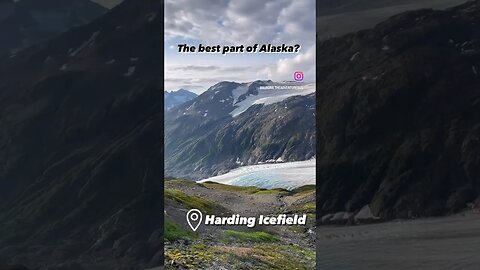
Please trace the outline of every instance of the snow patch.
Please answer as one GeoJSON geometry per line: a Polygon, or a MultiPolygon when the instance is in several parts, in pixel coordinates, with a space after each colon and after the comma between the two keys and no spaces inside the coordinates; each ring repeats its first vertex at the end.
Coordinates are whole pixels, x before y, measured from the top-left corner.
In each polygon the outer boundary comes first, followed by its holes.
{"type": "Polygon", "coordinates": [[[351,56],[350,61],[354,61],[357,56],[358,56],[359,52],[357,52],[351,56]]]}
{"type": "Polygon", "coordinates": [[[368,220],[372,220],[379,219],[379,217],[374,216],[369,205],[365,205],[354,217],[355,221],[368,220]]]}
{"type": "Polygon", "coordinates": [[[52,61],[54,59],[50,56],[48,56],[44,61],[44,63],[48,63],[52,61]]]}
{"type": "Polygon", "coordinates": [[[232,89],[233,103],[234,105],[237,101],[238,102],[239,97],[244,94],[248,91],[249,84],[245,85],[242,85],[233,90],[232,89]]]}
{"type": "MultiPolygon", "coordinates": [[[[290,97],[297,96],[302,96],[310,94],[315,92],[315,83],[303,85],[303,89],[258,89],[258,95],[249,95],[242,101],[238,102],[238,99],[241,95],[246,93],[249,87],[244,85],[233,90],[232,92],[234,99],[233,105],[234,103],[235,108],[230,114],[234,117],[238,116],[250,108],[251,106],[259,104],[268,105],[280,102],[290,97]]],[[[271,84],[279,86],[286,84],[271,84]]]]}
{"type": "Polygon", "coordinates": [[[131,66],[130,68],[129,66],[127,73],[124,74],[125,77],[129,77],[133,75],[135,72],[136,68],[135,66],[131,66]]]}
{"type": "Polygon", "coordinates": [[[150,22],[154,20],[156,18],[157,14],[158,13],[149,13],[151,14],[147,14],[146,16],[150,22]]]}
{"type": "Polygon", "coordinates": [[[100,30],[93,33],[88,40],[83,43],[75,50],[69,54],[72,57],[76,56],[78,53],[87,47],[90,47],[94,45],[95,43],[95,41],[100,32],[100,30]]]}

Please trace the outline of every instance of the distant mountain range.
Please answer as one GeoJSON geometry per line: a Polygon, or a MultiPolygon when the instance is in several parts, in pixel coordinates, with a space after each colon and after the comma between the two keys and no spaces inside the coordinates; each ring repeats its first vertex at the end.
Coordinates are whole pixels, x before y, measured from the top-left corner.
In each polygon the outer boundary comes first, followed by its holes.
{"type": "Polygon", "coordinates": [[[0,0],[0,55],[13,55],[22,49],[27,47],[49,39],[73,27],[83,25],[104,14],[108,10],[99,5],[88,0],[23,0],[19,1],[9,0],[0,0]]]}
{"type": "Polygon", "coordinates": [[[164,110],[169,110],[175,107],[193,99],[198,96],[198,95],[190,91],[183,89],[179,89],[179,90],[170,92],[166,91],[164,93],[164,110]]]}
{"type": "Polygon", "coordinates": [[[165,175],[190,179],[199,179],[226,172],[241,165],[250,165],[269,160],[298,161],[312,158],[315,154],[315,84],[278,83],[270,81],[256,81],[249,83],[221,82],[213,86],[196,98],[177,107],[167,112],[165,116],[165,175]],[[295,86],[301,89],[281,89],[286,86],[295,86]]]}

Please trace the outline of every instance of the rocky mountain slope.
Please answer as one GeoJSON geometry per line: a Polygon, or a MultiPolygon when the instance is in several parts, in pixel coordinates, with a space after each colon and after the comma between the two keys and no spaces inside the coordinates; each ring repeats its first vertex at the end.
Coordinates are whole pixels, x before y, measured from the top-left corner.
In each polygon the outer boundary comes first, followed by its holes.
{"type": "Polygon", "coordinates": [[[342,35],[373,27],[378,23],[394,15],[411,10],[416,10],[425,8],[442,9],[462,4],[467,0],[322,0],[317,3],[317,37],[321,40],[327,39],[333,36],[342,36],[342,35]]]}
{"type": "Polygon", "coordinates": [[[221,82],[211,87],[197,98],[182,105],[166,113],[165,118],[165,175],[190,179],[199,179],[226,172],[241,165],[249,165],[281,158],[284,161],[304,160],[312,158],[315,154],[315,85],[306,85],[301,89],[277,90],[262,90],[261,87],[288,85],[292,83],[275,83],[271,81],[256,81],[251,83],[221,82]]]}
{"type": "Polygon", "coordinates": [[[317,175],[319,213],[323,215],[341,212],[348,218],[368,204],[373,215],[383,218],[405,218],[446,214],[464,209],[468,203],[480,202],[480,27],[480,1],[474,1],[445,11],[420,10],[404,13],[393,17],[372,29],[328,40],[317,45],[317,124],[318,132],[317,175]]]}
{"type": "Polygon", "coordinates": [[[198,96],[198,95],[190,91],[183,89],[178,89],[180,90],[170,92],[166,91],[164,93],[164,108],[165,110],[169,110],[175,107],[193,99],[198,96]]]}
{"type": "Polygon", "coordinates": [[[31,269],[143,269],[163,264],[162,218],[163,190],[162,148],[163,126],[163,81],[162,2],[151,0],[131,0],[123,3],[104,16],[85,26],[73,29],[52,40],[20,52],[14,57],[4,57],[0,62],[0,265],[23,265],[31,269]]]}
{"type": "Polygon", "coordinates": [[[0,0],[0,56],[5,55],[13,55],[22,49],[27,47],[49,39],[73,27],[83,25],[104,14],[107,9],[88,0],[23,0],[19,1],[7,0],[0,0]]]}

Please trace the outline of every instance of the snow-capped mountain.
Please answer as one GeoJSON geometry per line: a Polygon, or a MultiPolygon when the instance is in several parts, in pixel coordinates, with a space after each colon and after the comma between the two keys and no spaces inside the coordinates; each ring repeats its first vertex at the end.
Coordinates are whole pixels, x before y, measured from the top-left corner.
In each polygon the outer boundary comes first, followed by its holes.
{"type": "Polygon", "coordinates": [[[179,90],[170,92],[166,91],[164,93],[164,110],[169,110],[177,106],[193,99],[198,96],[198,95],[190,91],[183,89],[179,89],[179,90]]]}
{"type": "Polygon", "coordinates": [[[107,9],[99,5],[88,0],[23,0],[19,1],[9,0],[0,0],[0,56],[5,55],[15,55],[15,53],[27,47],[49,39],[73,27],[85,24],[105,13],[107,9]]]}
{"type": "Polygon", "coordinates": [[[293,96],[304,96],[315,92],[315,84],[308,84],[296,82],[274,82],[270,80],[259,80],[254,82],[242,83],[230,82],[226,81],[218,83],[211,87],[183,109],[178,110],[184,115],[189,115],[204,112],[204,117],[210,116],[215,118],[226,116],[227,113],[234,118],[240,115],[246,111],[251,107],[255,105],[267,105],[277,103],[293,96]]]}
{"type": "Polygon", "coordinates": [[[230,113],[233,117],[237,117],[253,105],[262,104],[267,105],[277,103],[282,101],[289,97],[301,95],[307,95],[315,92],[315,84],[305,84],[290,82],[277,83],[269,81],[262,82],[243,84],[232,91],[233,98],[233,102],[235,109],[230,113]],[[248,89],[253,85],[253,90],[248,89]],[[263,85],[259,84],[263,83],[263,85]]]}
{"type": "Polygon", "coordinates": [[[257,81],[246,83],[229,82],[225,81],[213,86],[193,100],[183,104],[165,114],[165,165],[166,175],[194,179],[199,179],[226,172],[241,165],[250,165],[280,159],[284,161],[303,160],[309,159],[315,155],[315,85],[292,82],[257,81]]]}

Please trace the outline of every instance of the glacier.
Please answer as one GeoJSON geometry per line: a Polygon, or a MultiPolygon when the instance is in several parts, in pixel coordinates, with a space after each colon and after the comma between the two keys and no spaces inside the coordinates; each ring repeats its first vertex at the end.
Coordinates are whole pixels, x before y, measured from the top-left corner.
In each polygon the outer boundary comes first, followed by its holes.
{"type": "Polygon", "coordinates": [[[316,160],[311,158],[310,160],[281,163],[244,166],[233,170],[225,174],[212,177],[197,181],[198,183],[211,182],[215,182],[223,184],[238,186],[253,186],[266,189],[281,188],[290,190],[307,185],[315,185],[316,181],[316,160]]]}

